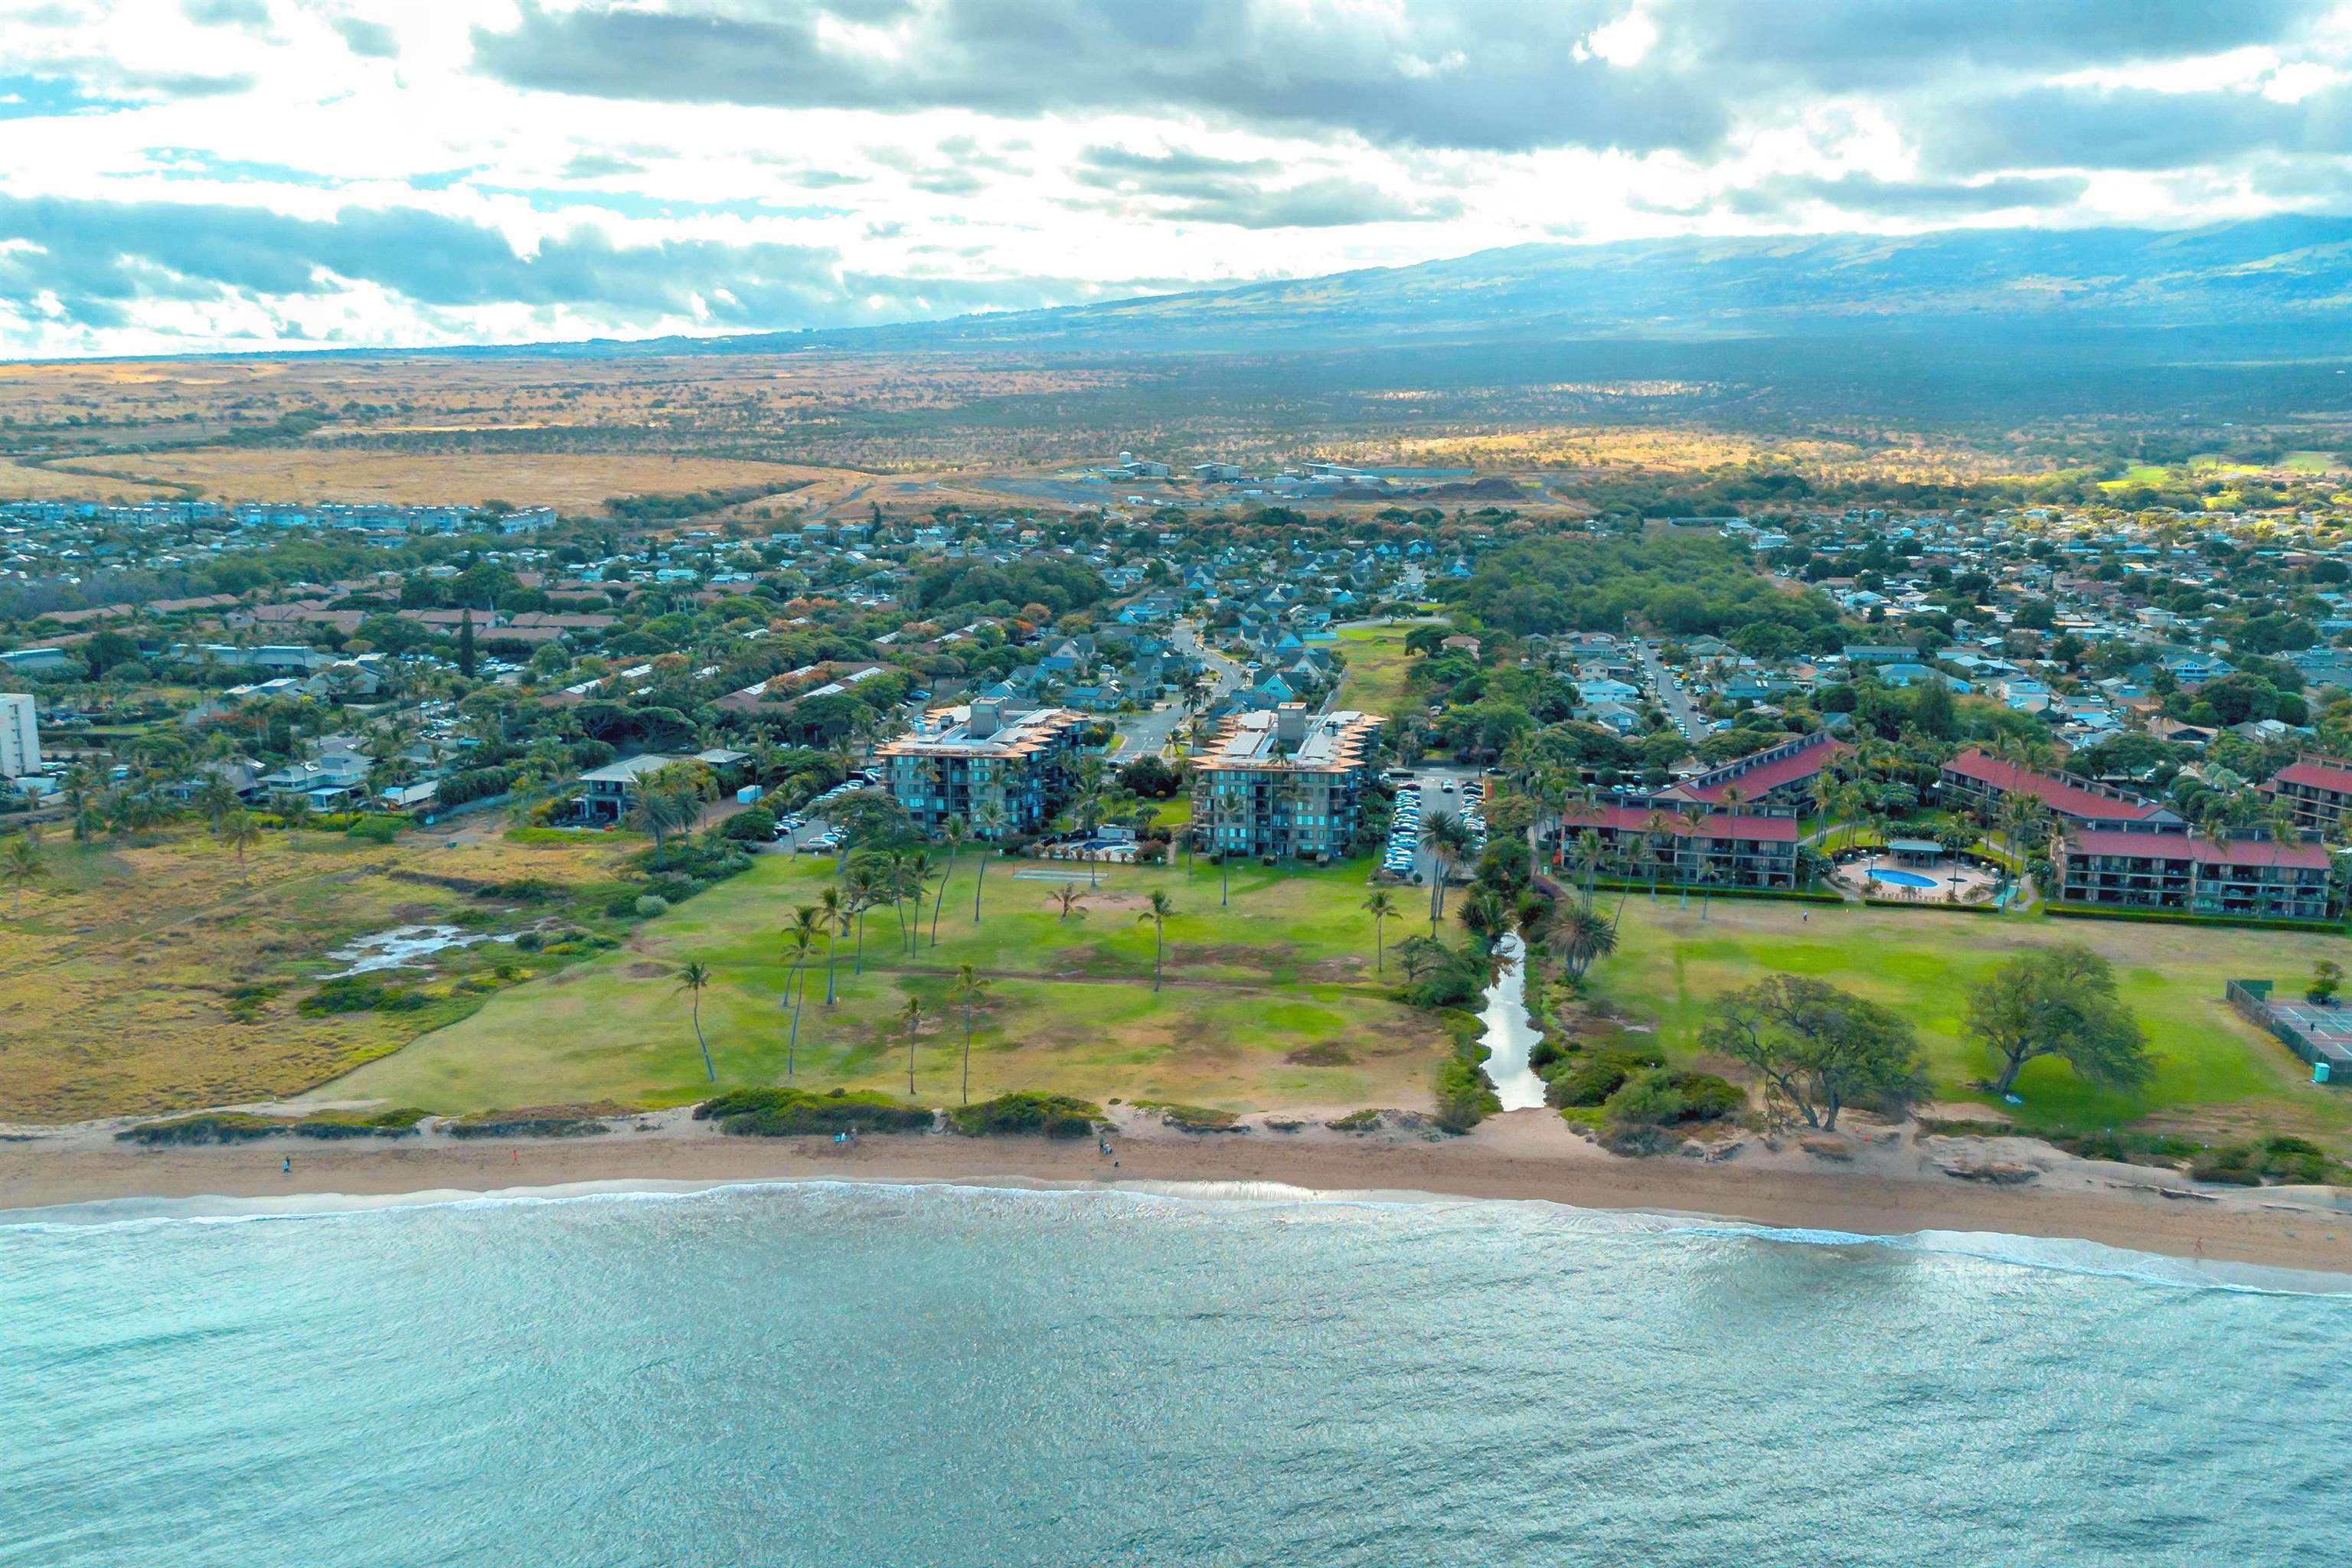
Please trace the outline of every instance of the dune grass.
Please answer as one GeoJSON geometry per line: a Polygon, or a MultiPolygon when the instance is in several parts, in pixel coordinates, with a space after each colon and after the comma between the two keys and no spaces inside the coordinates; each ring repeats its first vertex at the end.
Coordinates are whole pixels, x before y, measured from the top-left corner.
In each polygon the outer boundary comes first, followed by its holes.
{"type": "Polygon", "coordinates": [[[548,962],[496,943],[448,952],[436,966],[386,976],[432,997],[419,1012],[303,1015],[296,1005],[340,964],[324,955],[353,938],[408,923],[452,923],[480,931],[506,931],[570,907],[569,897],[612,887],[613,862],[625,847],[597,839],[541,847],[495,840],[462,847],[412,837],[386,847],[325,832],[268,833],[239,864],[198,827],[180,826],[125,842],[79,844],[53,836],[43,856],[49,875],[26,889],[20,915],[0,922],[0,1121],[49,1121],[236,1103],[296,1093],[478,1005],[480,994],[449,984],[504,962],[527,972],[548,962]],[[554,896],[519,910],[468,895],[467,884],[536,880],[554,896]]]}

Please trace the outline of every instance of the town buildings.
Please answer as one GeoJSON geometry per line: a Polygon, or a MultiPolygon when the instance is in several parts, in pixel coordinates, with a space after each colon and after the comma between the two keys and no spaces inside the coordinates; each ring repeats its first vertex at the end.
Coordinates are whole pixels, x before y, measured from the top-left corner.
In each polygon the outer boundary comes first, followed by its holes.
{"type": "Polygon", "coordinates": [[[1192,805],[1198,840],[1214,854],[1335,860],[1347,855],[1361,824],[1363,799],[1371,781],[1380,719],[1353,710],[1314,715],[1301,703],[1289,703],[1273,710],[1248,710],[1227,716],[1194,765],[1192,805]]]}
{"type": "Polygon", "coordinates": [[[1793,816],[1714,813],[1695,823],[1655,806],[1612,805],[1567,812],[1561,818],[1553,863],[1570,876],[1578,841],[1588,829],[1599,838],[1607,874],[1634,881],[1695,883],[1706,880],[1719,886],[1790,889],[1799,887],[1800,825],[1793,816]]]}
{"type": "Polygon", "coordinates": [[[2150,829],[2142,825],[2088,824],[2068,826],[2053,847],[2060,903],[2168,910],[2196,915],[2272,921],[2323,921],[2328,917],[2330,854],[2323,844],[2297,838],[2280,840],[2259,829],[2231,832],[2216,840],[2179,829],[2150,829]]]}
{"type": "Polygon", "coordinates": [[[2291,807],[2297,826],[2331,835],[2352,808],[2352,763],[2320,757],[2304,756],[2282,769],[2265,787],[2266,791],[2291,807]]]}
{"type": "Polygon", "coordinates": [[[2063,773],[2047,773],[2016,763],[2000,761],[1973,748],[1953,757],[1941,767],[1939,780],[1946,804],[1992,818],[2010,796],[2022,795],[2034,800],[2057,817],[2072,822],[2125,823],[2175,827],[2183,826],[2183,818],[2168,807],[2154,805],[2109,785],[2063,773]]]}
{"type": "Polygon", "coordinates": [[[34,699],[27,694],[0,694],[0,782],[39,774],[42,759],[34,699]]]}
{"type": "Polygon", "coordinates": [[[950,816],[973,824],[982,807],[993,805],[1003,811],[1007,834],[1025,836],[1042,830],[1074,788],[1079,736],[1087,716],[1070,709],[1045,708],[1018,712],[993,700],[982,699],[947,710],[875,751],[887,789],[911,819],[927,832],[937,833],[950,816]]]}

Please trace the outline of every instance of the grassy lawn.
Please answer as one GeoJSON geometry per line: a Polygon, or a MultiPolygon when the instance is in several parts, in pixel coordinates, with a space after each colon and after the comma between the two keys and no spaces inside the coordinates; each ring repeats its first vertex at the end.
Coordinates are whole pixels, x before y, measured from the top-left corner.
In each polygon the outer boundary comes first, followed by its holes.
{"type": "Polygon", "coordinates": [[[2310,1131],[2341,1142],[2352,1134],[2352,1093],[2310,1085],[2307,1068],[2282,1046],[2237,1017],[2221,999],[2225,979],[2270,977],[2298,985],[2317,956],[2346,957],[2343,940],[2323,936],[2093,921],[1985,916],[1718,900],[1702,922],[1696,899],[1685,911],[1664,893],[1654,903],[1637,891],[1627,905],[1619,953],[1594,966],[1593,994],[1640,1025],[1653,1026],[1669,1052],[1689,1055],[1711,998],[1774,971],[1814,975],[1901,1008],[1916,1025],[1941,1097],[2000,1103],[1964,1086],[1990,1072],[1990,1062],[1961,1031],[1967,987],[2004,959],[2031,948],[2075,940],[2106,955],[2116,967],[2121,992],[2148,1031],[2158,1068],[2155,1079],[2141,1092],[2123,1096],[2086,1087],[2062,1063],[2045,1059],[2028,1065],[2018,1084],[2024,1106],[1999,1108],[2019,1124],[2058,1130],[2099,1128],[2144,1121],[2148,1128],[2233,1135],[2257,1126],[2310,1131]]]}
{"type": "Polygon", "coordinates": [[[1347,665],[1337,705],[1385,716],[1392,713],[1405,700],[1405,678],[1412,660],[1404,647],[1405,637],[1413,627],[1403,626],[1340,628],[1337,634],[1347,665]]]}
{"type": "Polygon", "coordinates": [[[26,890],[20,917],[0,923],[0,1121],[49,1121],[237,1102],[298,1092],[478,1005],[480,994],[450,984],[506,961],[527,972],[543,963],[499,943],[446,952],[436,968],[397,972],[389,978],[425,988],[434,999],[423,1011],[303,1016],[295,1005],[343,963],[324,955],[354,938],[415,922],[459,925],[478,933],[510,932],[567,905],[564,892],[612,889],[611,861],[635,843],[579,839],[562,846],[524,846],[496,840],[457,849],[425,837],[380,847],[332,833],[266,834],[243,869],[199,828],[182,827],[131,842],[76,845],[53,837],[46,856],[50,875],[26,890]],[[531,878],[555,890],[554,900],[520,908],[471,896],[470,886],[531,878]]]}
{"type": "MultiPolygon", "coordinates": [[[[827,1008],[820,961],[803,1008],[793,1082],[906,1091],[906,1000],[919,997],[927,1014],[916,1039],[917,1090],[930,1103],[950,1102],[960,1090],[962,1018],[946,997],[956,966],[970,962],[992,984],[973,1020],[972,1089],[975,1097],[1016,1088],[1254,1108],[1421,1105],[1443,1040],[1434,1020],[1386,999],[1373,969],[1363,862],[1323,871],[1236,868],[1226,908],[1213,867],[1108,868],[1077,913],[1062,920],[1048,883],[1015,878],[1021,862],[991,862],[980,922],[971,918],[980,857],[967,852],[948,884],[936,949],[929,944],[929,911],[911,958],[887,907],[866,916],[860,975],[855,937],[841,942],[835,965],[838,1004],[827,1008]],[[1163,990],[1152,992],[1153,927],[1139,916],[1151,890],[1166,890],[1179,910],[1167,923],[1163,990]]],[[[697,960],[715,972],[701,1015],[722,1085],[783,1082],[790,1033],[780,929],[831,879],[828,858],[778,855],[646,925],[622,950],[495,996],[476,1014],[321,1090],[329,1098],[369,1097],[449,1110],[603,1100],[650,1105],[698,1099],[706,1085],[678,972],[697,960]]],[[[1411,932],[1395,921],[1390,942],[1411,932]]]]}

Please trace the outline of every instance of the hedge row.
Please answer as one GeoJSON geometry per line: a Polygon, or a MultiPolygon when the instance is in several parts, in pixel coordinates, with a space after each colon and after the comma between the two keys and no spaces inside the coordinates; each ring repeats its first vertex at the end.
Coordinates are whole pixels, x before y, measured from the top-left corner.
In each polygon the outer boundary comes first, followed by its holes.
{"type": "MultiPolygon", "coordinates": [[[[1840,895],[1801,889],[1762,889],[1722,884],[1710,889],[1690,882],[1660,882],[1655,889],[1661,894],[1686,892],[1720,899],[1738,898],[1831,904],[1846,902],[1840,895]]],[[[1603,877],[1596,879],[1594,885],[1597,890],[1648,892],[1652,886],[1644,881],[1631,881],[1603,877]]],[[[1558,879],[1563,888],[1573,889],[1581,888],[1581,879],[1558,879]]]]}
{"type": "Polygon", "coordinates": [[[2215,927],[2227,927],[2338,935],[2346,933],[2342,922],[2265,920],[2250,917],[2205,915],[2172,910],[2129,909],[2106,906],[2050,902],[2044,905],[2050,914],[2059,917],[2215,927]]]}

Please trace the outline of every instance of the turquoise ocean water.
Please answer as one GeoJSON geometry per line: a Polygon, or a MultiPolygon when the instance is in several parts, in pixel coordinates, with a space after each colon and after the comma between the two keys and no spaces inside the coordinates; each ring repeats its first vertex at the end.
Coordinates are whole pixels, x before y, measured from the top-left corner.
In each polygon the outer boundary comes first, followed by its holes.
{"type": "Polygon", "coordinates": [[[0,1564],[2345,1564],[2352,1562],[2352,1296],[2213,1282],[2190,1268],[2083,1246],[1982,1238],[1843,1244],[1515,1204],[1317,1202],[820,1185],[385,1207],[293,1216],[0,1225],[0,1564]]]}

